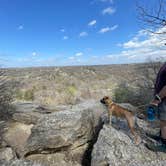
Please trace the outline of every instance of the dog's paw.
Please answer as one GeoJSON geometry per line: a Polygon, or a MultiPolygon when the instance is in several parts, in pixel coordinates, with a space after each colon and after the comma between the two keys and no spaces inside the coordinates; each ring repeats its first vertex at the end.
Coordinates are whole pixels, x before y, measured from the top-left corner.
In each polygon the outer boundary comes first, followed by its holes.
{"type": "Polygon", "coordinates": [[[134,139],[135,145],[139,146],[137,145],[140,145],[142,142],[142,140],[140,136],[138,136],[134,139]]]}

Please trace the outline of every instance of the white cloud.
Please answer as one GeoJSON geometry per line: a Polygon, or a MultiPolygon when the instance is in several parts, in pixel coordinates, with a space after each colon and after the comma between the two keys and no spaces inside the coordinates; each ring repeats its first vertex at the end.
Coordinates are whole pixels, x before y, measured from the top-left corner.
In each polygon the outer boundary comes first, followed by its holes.
{"type": "Polygon", "coordinates": [[[126,48],[130,49],[139,48],[144,48],[142,47],[150,48],[154,48],[158,47],[158,48],[163,46],[166,41],[166,35],[162,34],[163,35],[158,34],[144,33],[141,31],[143,30],[139,31],[137,35],[127,42],[123,43],[123,47],[126,48]],[[145,39],[143,40],[141,40],[141,38],[143,35],[145,39]]]}
{"type": "Polygon", "coordinates": [[[68,36],[64,36],[63,39],[64,40],[66,40],[70,38],[68,36]]]}
{"type": "Polygon", "coordinates": [[[99,33],[103,34],[107,32],[116,30],[118,27],[118,25],[115,25],[111,27],[105,27],[101,29],[100,29],[99,33]]]}
{"type": "Polygon", "coordinates": [[[82,32],[78,35],[81,37],[89,36],[88,35],[88,33],[86,32],[82,32]]]}
{"type": "Polygon", "coordinates": [[[37,56],[37,53],[36,52],[32,52],[32,56],[37,56]]]}
{"type": "MultiPolygon", "coordinates": [[[[142,30],[141,30],[130,40],[124,43],[120,44],[117,45],[121,47],[122,47],[122,51],[121,51],[118,53],[112,53],[105,55],[101,55],[99,60],[95,63],[102,64],[107,64],[112,63],[110,64],[125,63],[130,63],[147,62],[149,59],[154,60],[161,60],[166,61],[166,51],[165,47],[166,39],[166,34],[156,34],[148,33],[148,31],[142,30]]],[[[166,30],[166,26],[165,28],[160,28],[160,29],[155,32],[164,32],[164,29],[166,30]]]]}
{"type": "Polygon", "coordinates": [[[92,20],[92,21],[88,23],[88,26],[93,26],[98,22],[96,20],[92,20]]]}
{"type": "Polygon", "coordinates": [[[81,52],[76,53],[74,56],[67,57],[69,58],[67,59],[73,62],[71,63],[76,63],[77,65],[77,62],[81,62],[83,57],[82,58],[83,53],[81,52]]]}
{"type": "Polygon", "coordinates": [[[98,32],[102,34],[110,31],[111,30],[110,27],[106,27],[104,28],[103,28],[98,32]]]}
{"type": "Polygon", "coordinates": [[[106,2],[113,3],[115,1],[111,0],[99,0],[102,2],[106,2]]]}
{"type": "Polygon", "coordinates": [[[81,52],[79,52],[74,55],[78,57],[83,55],[83,53],[81,52]]]}
{"type": "Polygon", "coordinates": [[[104,15],[109,14],[110,15],[116,12],[116,9],[112,7],[108,7],[108,8],[103,9],[102,14],[104,15]]]}
{"type": "MultiPolygon", "coordinates": [[[[165,58],[166,61],[166,51],[165,47],[166,39],[166,34],[156,34],[148,33],[147,31],[143,30],[141,30],[130,40],[126,42],[121,45],[122,46],[124,50],[122,51],[120,55],[133,60],[133,59],[138,60],[144,61],[149,58],[154,59],[160,58],[165,58]]],[[[155,32],[163,32],[165,29],[166,31],[166,27],[156,30],[158,31],[155,32]]]]}
{"type": "Polygon", "coordinates": [[[74,60],[75,58],[76,57],[72,56],[68,58],[71,60],[74,60]]]}
{"type": "Polygon", "coordinates": [[[118,27],[118,25],[115,25],[111,27],[110,30],[113,31],[117,29],[118,27]]]}
{"type": "Polygon", "coordinates": [[[106,55],[107,58],[112,58],[110,59],[114,58],[114,55],[113,54],[106,55]]]}
{"type": "Polygon", "coordinates": [[[24,28],[24,26],[23,25],[19,25],[17,29],[19,30],[23,30],[24,28]]]}
{"type": "Polygon", "coordinates": [[[60,29],[61,32],[65,32],[65,29],[60,29]]]}

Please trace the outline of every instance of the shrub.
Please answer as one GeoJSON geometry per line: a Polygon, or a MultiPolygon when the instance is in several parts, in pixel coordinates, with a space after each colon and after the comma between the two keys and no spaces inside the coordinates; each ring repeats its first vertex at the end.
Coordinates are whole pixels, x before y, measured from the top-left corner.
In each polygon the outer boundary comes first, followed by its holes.
{"type": "Polygon", "coordinates": [[[127,84],[121,84],[118,86],[119,87],[115,89],[114,95],[114,99],[116,102],[123,103],[129,102],[131,94],[133,93],[131,89],[130,88],[125,85],[127,84]]]}
{"type": "Polygon", "coordinates": [[[9,112],[12,107],[12,104],[11,104],[13,100],[13,88],[14,84],[12,84],[12,82],[8,80],[8,77],[6,75],[6,71],[2,70],[0,70],[0,118],[3,119],[9,118],[10,114],[10,112],[9,112]]]}
{"type": "Polygon", "coordinates": [[[123,83],[119,85],[117,89],[116,87],[114,94],[114,98],[115,102],[122,103],[131,103],[131,104],[136,106],[145,105],[149,103],[152,97],[152,90],[146,89],[148,88],[133,87],[129,86],[124,83],[123,83]]]}
{"type": "Polygon", "coordinates": [[[16,90],[15,93],[15,98],[19,100],[23,100],[24,99],[24,95],[23,91],[19,90],[16,90]]]}
{"type": "Polygon", "coordinates": [[[77,92],[77,90],[75,86],[71,86],[67,87],[67,93],[72,96],[75,96],[77,92]]]}
{"type": "Polygon", "coordinates": [[[29,100],[33,101],[34,99],[34,94],[33,90],[26,90],[24,94],[24,100],[28,100],[27,101],[29,100]]]}
{"type": "Polygon", "coordinates": [[[75,104],[76,96],[77,92],[77,88],[73,85],[71,85],[67,87],[66,88],[64,92],[64,99],[66,104],[75,104]]]}

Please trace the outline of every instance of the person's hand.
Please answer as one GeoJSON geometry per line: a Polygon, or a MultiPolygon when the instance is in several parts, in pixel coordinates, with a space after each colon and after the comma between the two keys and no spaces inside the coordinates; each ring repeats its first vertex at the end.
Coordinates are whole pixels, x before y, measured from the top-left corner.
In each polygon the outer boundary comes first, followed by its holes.
{"type": "Polygon", "coordinates": [[[150,104],[151,105],[158,106],[158,105],[160,102],[161,101],[155,99],[151,101],[150,104]]]}

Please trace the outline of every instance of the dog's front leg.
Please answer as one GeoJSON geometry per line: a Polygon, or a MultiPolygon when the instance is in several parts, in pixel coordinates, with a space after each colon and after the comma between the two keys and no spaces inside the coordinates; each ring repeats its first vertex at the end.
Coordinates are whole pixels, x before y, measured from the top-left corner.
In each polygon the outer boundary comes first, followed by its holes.
{"type": "Polygon", "coordinates": [[[109,124],[112,125],[112,111],[113,110],[109,109],[108,114],[109,118],[108,116],[109,120],[109,124]]]}

